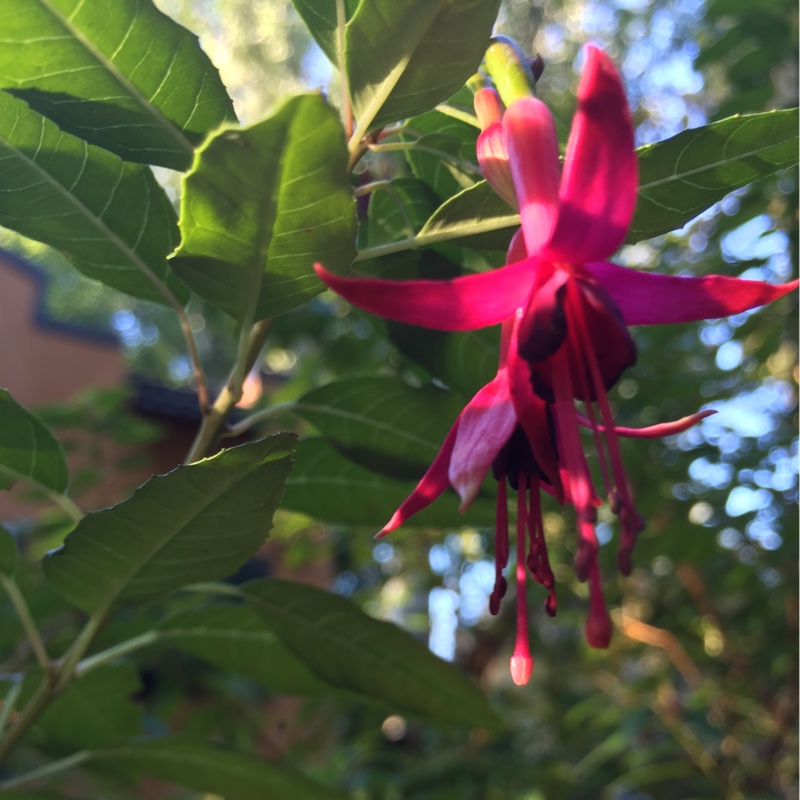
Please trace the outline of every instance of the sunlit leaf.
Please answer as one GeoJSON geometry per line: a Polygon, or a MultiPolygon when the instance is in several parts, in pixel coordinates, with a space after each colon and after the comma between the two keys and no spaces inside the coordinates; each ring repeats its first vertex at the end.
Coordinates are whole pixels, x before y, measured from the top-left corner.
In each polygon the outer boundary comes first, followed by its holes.
{"type": "Polygon", "coordinates": [[[0,88],[6,88],[69,132],[129,160],[180,169],[190,166],[194,146],[223,121],[235,119],[233,108],[217,72],[200,47],[196,37],[161,12],[147,0],[27,0],[0,0],[0,16],[3,20],[3,33],[0,42],[0,88]]]}
{"type": "MultiPolygon", "coordinates": [[[[282,505],[286,508],[304,513],[317,519],[334,523],[367,526],[376,531],[386,524],[394,511],[415,488],[416,480],[397,481],[351,461],[340,453],[322,437],[311,437],[298,443],[296,465],[288,481],[282,505]]],[[[490,526],[495,522],[495,502],[481,494],[463,515],[458,512],[459,499],[454,491],[447,490],[443,495],[407,523],[409,527],[431,526],[443,528],[454,528],[463,525],[490,526]]]]}
{"type": "Polygon", "coordinates": [[[342,270],[353,260],[356,224],[343,131],[337,114],[319,93],[293,97],[270,118],[247,129],[221,131],[199,151],[191,172],[186,176],[180,223],[184,239],[172,265],[178,275],[199,295],[241,321],[253,314],[256,320],[289,311],[325,289],[312,270],[317,259],[333,270],[342,270]]]}
{"type": "Polygon", "coordinates": [[[639,148],[640,179],[639,198],[634,219],[626,241],[634,242],[679,228],[733,190],[792,166],[798,164],[798,110],[791,109],[730,118],[696,129],[685,131],[662,142],[639,148]]]}
{"type": "Polygon", "coordinates": [[[199,792],[222,795],[228,800],[264,800],[271,798],[290,800],[346,800],[346,795],[331,787],[326,786],[300,772],[251,754],[208,744],[169,740],[155,740],[89,752],[84,759],[85,764],[101,766],[105,773],[117,766],[127,773],[132,772],[185,786],[199,792]]]}
{"type": "Polygon", "coordinates": [[[501,727],[499,718],[477,687],[455,668],[431,653],[426,646],[395,625],[373,619],[345,598],[317,588],[293,582],[268,579],[247,584],[243,591],[247,600],[285,644],[321,678],[334,686],[360,693],[382,701],[399,712],[412,713],[444,722],[497,729],[501,727]]]}
{"type": "Polygon", "coordinates": [[[347,67],[355,115],[360,127],[364,130],[377,127],[427,111],[448,98],[476,71],[486,48],[500,5],[499,0],[409,0],[399,3],[394,0],[375,0],[361,3],[346,27],[347,67]]]}
{"type": "MultiPolygon", "coordinates": [[[[334,65],[338,66],[336,34],[337,24],[337,0],[292,0],[293,5],[305,23],[313,37],[326,55],[334,65]]],[[[344,0],[345,19],[349,20],[355,12],[361,0],[344,0]]]]}
{"type": "Polygon", "coordinates": [[[138,297],[164,303],[164,293],[157,287],[165,285],[182,300],[188,295],[184,287],[169,274],[166,258],[177,242],[178,234],[173,207],[149,168],[125,162],[111,153],[63,132],[54,123],[32,110],[22,101],[0,91],[0,164],[2,168],[2,191],[0,195],[0,224],[61,251],[85,274],[119,290],[138,297]]]}
{"type": "Polygon", "coordinates": [[[170,616],[158,630],[158,640],[171,644],[192,655],[214,664],[230,672],[246,675],[272,690],[290,694],[319,694],[323,686],[301,661],[296,658],[254,612],[244,605],[195,609],[170,616]]]}
{"type": "Polygon", "coordinates": [[[189,584],[222,578],[231,573],[262,544],[270,529],[273,514],[279,502],[292,461],[293,435],[281,434],[223,451],[215,456],[150,479],[128,499],[111,508],[93,512],[84,517],[61,548],[48,555],[43,564],[45,576],[60,595],[89,612],[100,613],[119,601],[142,602],[151,600],[189,584]]]}
{"type": "Polygon", "coordinates": [[[68,470],[61,445],[47,426],[13,399],[7,390],[0,388],[0,488],[8,489],[19,479],[26,478],[60,494],[66,493],[68,484],[68,470]]]}

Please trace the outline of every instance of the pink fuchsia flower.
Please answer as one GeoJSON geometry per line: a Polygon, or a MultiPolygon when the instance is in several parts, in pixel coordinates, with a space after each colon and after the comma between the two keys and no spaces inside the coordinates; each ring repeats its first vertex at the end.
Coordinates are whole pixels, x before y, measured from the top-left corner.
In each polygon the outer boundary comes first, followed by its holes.
{"type": "MultiPolygon", "coordinates": [[[[513,319],[504,322],[498,370],[493,380],[476,393],[453,424],[432,464],[410,496],[404,501],[377,537],[382,537],[399,527],[435,500],[451,485],[459,494],[463,511],[475,497],[490,468],[498,486],[495,527],[495,581],[489,604],[490,612],[496,615],[508,587],[503,572],[509,561],[509,527],[507,486],[516,491],[516,640],[511,662],[512,679],[521,686],[530,679],[533,663],[530,651],[526,585],[526,566],[537,582],[549,590],[545,608],[551,617],[557,609],[554,579],[548,556],[541,510],[540,489],[558,496],[560,490],[551,483],[550,474],[558,475],[558,460],[551,414],[546,403],[530,391],[523,397],[512,398],[508,360],[517,322],[513,319]],[[531,439],[538,441],[536,448],[546,468],[532,455],[531,439]]],[[[587,576],[590,584],[590,610],[586,625],[587,640],[594,646],[606,646],[612,632],[601,590],[599,572],[595,563],[587,576]]],[[[704,411],[677,421],[640,429],[618,428],[616,434],[630,437],[653,438],[681,432],[715,411],[704,411]]],[[[587,419],[579,418],[581,425],[591,425],[587,419]]]]}
{"type": "MultiPolygon", "coordinates": [[[[637,168],[630,115],[621,81],[613,65],[601,51],[590,46],[578,92],[578,105],[561,172],[553,117],[544,104],[532,97],[517,98],[482,134],[478,144],[479,160],[490,182],[519,207],[522,226],[509,251],[509,264],[498,270],[445,281],[392,281],[342,278],[315,264],[316,272],[327,285],[355,305],[386,318],[440,330],[464,331],[504,322],[505,348],[498,377],[474,397],[451,431],[430,471],[383,532],[388,532],[418,509],[414,504],[442,492],[449,482],[467,499],[478,489],[472,479],[460,487],[457,475],[483,475],[510,440],[510,421],[473,453],[465,446],[455,457],[459,428],[480,408],[513,407],[516,423],[524,432],[537,480],[559,498],[575,505],[580,538],[576,559],[577,577],[590,583],[591,609],[585,632],[590,645],[606,646],[611,632],[600,589],[595,524],[598,501],[577,428],[586,422],[592,430],[608,496],[622,523],[618,563],[623,574],[630,572],[630,551],[643,522],[633,506],[620,454],[607,393],[622,371],[635,361],[635,349],[627,325],[693,321],[726,316],[773,301],[796,287],[797,282],[780,286],[719,276],[692,278],[645,274],[604,261],[622,244],[632,217],[637,191],[637,168]],[[585,402],[586,416],[577,413],[575,399],[585,402]]],[[[484,430],[496,424],[494,412],[485,414],[484,430]]],[[[530,473],[525,473],[523,495],[530,487],[530,473]]],[[[523,500],[519,516],[534,504],[523,500]]]]}

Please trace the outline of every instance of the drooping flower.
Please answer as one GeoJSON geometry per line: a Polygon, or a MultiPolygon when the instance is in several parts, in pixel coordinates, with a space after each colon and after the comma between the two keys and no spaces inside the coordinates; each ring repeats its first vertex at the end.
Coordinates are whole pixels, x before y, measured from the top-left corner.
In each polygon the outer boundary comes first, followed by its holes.
{"type": "MultiPolygon", "coordinates": [[[[606,392],[637,356],[627,326],[699,320],[731,315],[770,302],[794,289],[798,282],[777,286],[721,276],[695,278],[654,275],[623,268],[605,261],[622,243],[630,223],[637,195],[637,168],[631,119],[621,81],[611,61],[597,48],[589,47],[578,93],[578,105],[561,171],[554,123],[548,108],[533,96],[513,100],[504,113],[489,101],[484,109],[487,125],[478,141],[478,156],[484,173],[499,193],[518,207],[522,225],[511,244],[507,267],[445,281],[392,281],[340,277],[315,264],[318,275],[330,288],[361,308],[386,318],[440,330],[463,331],[504,323],[503,349],[497,377],[476,395],[456,422],[431,469],[383,532],[393,529],[452,484],[468,503],[491,464],[504,489],[506,477],[518,493],[518,593],[524,605],[524,583],[519,583],[526,527],[530,536],[534,578],[549,578],[537,501],[525,499],[539,485],[576,508],[579,536],[575,567],[578,577],[590,583],[590,613],[585,630],[591,645],[606,647],[611,630],[600,589],[595,528],[598,499],[579,436],[580,423],[591,428],[610,505],[621,521],[618,565],[625,575],[631,570],[630,552],[643,523],[635,508],[620,457],[617,436],[626,432],[615,428],[606,392]],[[578,414],[574,401],[583,401],[587,414],[578,414]]],[[[507,557],[507,522],[498,503],[498,565],[507,557]]],[[[494,595],[502,593],[501,564],[494,595]]]]}

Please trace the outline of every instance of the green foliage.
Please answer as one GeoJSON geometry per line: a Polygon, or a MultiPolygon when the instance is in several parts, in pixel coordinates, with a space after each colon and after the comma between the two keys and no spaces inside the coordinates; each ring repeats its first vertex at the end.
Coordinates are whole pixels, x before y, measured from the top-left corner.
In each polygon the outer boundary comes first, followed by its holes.
{"type": "Polygon", "coordinates": [[[686,131],[665,141],[639,149],[640,179],[639,200],[627,241],[634,242],[679,228],[733,190],[759,179],[796,165],[798,161],[798,113],[795,109],[730,118],[698,129],[686,131]]]}
{"type": "MultiPolygon", "coordinates": [[[[356,526],[365,526],[377,530],[387,523],[392,513],[415,488],[416,480],[400,481],[358,464],[343,455],[322,437],[311,437],[298,442],[297,463],[287,483],[282,506],[328,522],[356,526]]],[[[491,525],[495,518],[495,502],[480,495],[462,516],[458,511],[459,502],[456,493],[448,491],[430,506],[415,516],[409,525],[447,528],[458,524],[491,525]]]]}
{"type": "Polygon", "coordinates": [[[344,800],[345,795],[333,788],[327,787],[301,773],[246,753],[230,749],[192,742],[157,740],[87,752],[83,760],[91,768],[129,771],[138,776],[150,775],[165,781],[177,783],[200,792],[221,794],[230,800],[262,800],[266,797],[279,797],[288,800],[344,800]]]}
{"type": "MultiPolygon", "coordinates": [[[[334,65],[338,65],[337,26],[337,0],[292,0],[294,7],[302,18],[311,34],[325,54],[334,65]]],[[[352,17],[360,3],[360,0],[344,0],[343,5],[346,21],[352,17]]]]}
{"type": "Polygon", "coordinates": [[[18,404],[6,390],[0,389],[0,488],[9,489],[17,480],[27,480],[60,494],[66,493],[69,478],[67,466],[61,446],[47,426],[34,415],[18,404]]]}
{"type": "Polygon", "coordinates": [[[156,9],[150,0],[117,0],[112,4],[100,0],[32,0],[21,5],[13,0],[1,0],[0,15],[5,21],[0,53],[0,86],[26,102],[31,108],[54,121],[63,130],[113,152],[125,160],[179,169],[190,166],[194,146],[222,122],[235,120],[233,108],[217,72],[199,46],[196,37],[156,9]]]}
{"type": "Polygon", "coordinates": [[[400,479],[411,479],[419,476],[436,455],[440,444],[464,404],[456,395],[431,386],[415,390],[394,377],[364,377],[331,383],[308,393],[295,402],[293,409],[309,422],[349,459],[377,473],[400,479]]]}
{"type": "Polygon", "coordinates": [[[324,687],[305,664],[290,652],[256,614],[245,605],[237,606],[203,607],[171,615],[157,630],[157,640],[174,646],[191,655],[217,665],[226,671],[245,675],[274,691],[290,694],[320,694],[324,687]]]}
{"type": "MultiPolygon", "coordinates": [[[[71,686],[40,717],[34,736],[42,748],[54,755],[70,753],[77,749],[99,747],[122,742],[143,732],[142,708],[132,698],[141,688],[140,676],[131,664],[100,667],[71,686]]],[[[21,697],[22,702],[46,678],[39,673],[29,675],[21,697]]]]}
{"type": "Polygon", "coordinates": [[[453,94],[477,69],[488,41],[499,7],[499,0],[411,0],[402,4],[387,0],[375,0],[375,2],[361,2],[346,27],[346,65],[354,110],[361,132],[427,111],[453,94]]]}
{"type": "Polygon", "coordinates": [[[312,587],[284,581],[267,580],[248,584],[243,591],[246,599],[284,643],[323,680],[340,688],[358,692],[386,703],[396,711],[420,715],[442,722],[501,729],[502,723],[481,692],[454,668],[439,659],[406,632],[393,625],[370,618],[348,599],[312,587]]]}
{"type": "Polygon", "coordinates": [[[346,167],[347,159],[341,123],[320,94],[310,94],[292,98],[270,118],[250,128],[222,131],[205,144],[185,180],[180,227],[184,238],[172,267],[194,291],[241,322],[258,320],[288,311],[318,294],[322,287],[313,272],[313,263],[318,259],[336,271],[348,267],[355,254],[355,215],[346,167]]]}
{"type": "Polygon", "coordinates": [[[116,506],[88,514],[67,538],[63,547],[47,556],[43,566],[47,579],[60,594],[74,604],[95,615],[104,613],[117,602],[147,602],[190,584],[225,577],[251,555],[266,538],[292,462],[292,435],[282,434],[224,451],[216,456],[150,479],[127,500],[116,506]],[[219,518],[225,518],[225,528],[220,527],[219,518]]]}
{"type": "Polygon", "coordinates": [[[119,157],[64,132],[54,123],[30,109],[26,103],[0,92],[0,156],[3,160],[6,191],[0,194],[0,224],[53,247],[67,255],[82,272],[120,291],[156,302],[165,302],[165,284],[175,295],[186,298],[185,289],[169,275],[166,258],[175,246],[178,236],[174,212],[167,197],[149,169],[122,161],[119,157]]]}

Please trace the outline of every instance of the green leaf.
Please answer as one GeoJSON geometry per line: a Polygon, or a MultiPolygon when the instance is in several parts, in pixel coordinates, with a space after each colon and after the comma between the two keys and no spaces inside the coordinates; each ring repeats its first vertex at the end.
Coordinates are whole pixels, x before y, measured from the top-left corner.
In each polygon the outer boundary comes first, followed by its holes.
{"type": "MultiPolygon", "coordinates": [[[[313,37],[325,54],[336,67],[338,65],[336,34],[337,24],[337,0],[292,0],[293,5],[305,23],[313,37]]],[[[351,18],[359,5],[360,0],[344,0],[346,21],[351,18]]]]}
{"type": "Polygon", "coordinates": [[[112,151],[123,159],[185,170],[191,163],[194,146],[225,120],[235,120],[233,108],[217,72],[200,47],[196,37],[161,12],[147,0],[28,0],[0,0],[0,16],[3,20],[3,35],[0,41],[0,88],[6,88],[70,133],[112,151]]]}
{"type": "Polygon", "coordinates": [[[33,111],[22,101],[0,91],[0,162],[3,168],[2,189],[0,193],[0,224],[61,251],[86,275],[134,296],[162,303],[167,302],[160,287],[165,283],[180,300],[189,296],[184,287],[169,274],[166,258],[178,241],[178,232],[172,205],[149,168],[127,163],[110,153],[63,132],[52,122],[33,111]]]}
{"type": "Polygon", "coordinates": [[[361,230],[365,232],[365,246],[376,246],[414,236],[421,229],[425,222],[438,206],[437,198],[426,184],[414,178],[403,176],[377,187],[370,196],[369,211],[366,225],[362,225],[361,230]]]}
{"type": "Polygon", "coordinates": [[[320,694],[323,686],[301,661],[294,656],[256,614],[246,605],[194,609],[171,616],[160,626],[158,639],[171,644],[192,655],[221,667],[227,671],[244,675],[275,691],[290,694],[320,694]]]}
{"type": "MultiPolygon", "coordinates": [[[[78,749],[97,747],[124,740],[142,733],[142,708],[130,698],[142,688],[137,670],[130,664],[99,667],[71,684],[41,715],[34,730],[34,737],[39,745],[54,753],[73,752],[78,749]]],[[[18,707],[27,700],[43,679],[41,672],[30,676],[26,681],[18,707]]]]}
{"type": "MultiPolygon", "coordinates": [[[[633,243],[680,228],[734,190],[798,163],[798,109],[791,109],[731,118],[682,133],[661,142],[639,148],[639,198],[635,214],[626,242],[633,243]]],[[[519,217],[484,181],[456,195],[439,207],[422,228],[415,243],[419,247],[446,241],[487,249],[504,249],[508,244],[512,230],[519,225],[519,217]]]]}
{"type": "Polygon", "coordinates": [[[335,382],[309,392],[295,402],[293,409],[322,433],[342,452],[352,460],[377,472],[399,479],[416,479],[424,472],[437,453],[448,431],[464,405],[458,395],[431,386],[415,389],[396,378],[380,376],[348,379],[335,382]]]}
{"type": "Polygon", "coordinates": [[[426,369],[430,375],[461,394],[465,399],[471,397],[494,377],[497,370],[500,339],[498,327],[455,333],[431,330],[389,321],[387,327],[391,341],[401,353],[426,369]]]}
{"type": "MultiPolygon", "coordinates": [[[[417,480],[397,481],[354,463],[339,453],[331,444],[321,437],[312,437],[297,443],[297,463],[288,481],[282,506],[331,523],[365,526],[378,530],[386,524],[394,511],[414,490],[417,480]]],[[[443,495],[409,521],[408,527],[430,526],[453,529],[466,525],[485,526],[493,525],[495,520],[495,502],[482,493],[462,516],[458,510],[459,501],[455,491],[447,490],[443,495]]]]}
{"type": "Polygon", "coordinates": [[[182,785],[202,793],[214,793],[224,796],[226,800],[264,800],[270,798],[285,800],[346,800],[346,795],[282,765],[243,752],[207,744],[170,740],[155,740],[89,752],[86,759],[90,764],[103,765],[104,771],[108,771],[106,764],[182,785]]]}
{"type": "Polygon", "coordinates": [[[321,589],[293,582],[269,579],[250,582],[243,587],[244,596],[282,641],[322,679],[335,686],[360,693],[381,701],[399,712],[416,714],[444,722],[498,729],[503,725],[486,698],[472,682],[451,665],[438,658],[407,632],[392,624],[372,619],[349,600],[321,589]]]}
{"type": "Polygon", "coordinates": [[[16,570],[19,557],[17,541],[7,529],[0,525],[0,573],[9,577],[13,576],[16,570]]]}
{"type": "Polygon", "coordinates": [[[626,241],[635,242],[679,228],[721,199],[729,192],[798,163],[798,109],[791,109],[730,118],[699,128],[685,131],[660,143],[646,146],[638,150],[640,170],[639,198],[633,222],[626,241]]]}
{"type": "Polygon", "coordinates": [[[334,271],[346,269],[355,255],[355,209],[347,169],[347,155],[339,117],[319,93],[292,97],[272,117],[245,130],[224,130],[208,141],[198,153],[190,174],[186,175],[180,222],[184,240],[171,266],[194,291],[241,322],[253,315],[256,320],[280,314],[301,304],[325,289],[312,270],[316,259],[334,271]]]}
{"type": "Polygon", "coordinates": [[[111,508],[87,514],[67,538],[63,546],[46,557],[43,566],[46,578],[63,597],[90,613],[100,614],[119,601],[142,602],[152,600],[189,584],[222,578],[230,574],[263,543],[270,529],[273,514],[279,502],[292,461],[292,434],[281,434],[223,451],[218,455],[150,479],[127,500],[111,508]]]}
{"type": "Polygon", "coordinates": [[[427,111],[448,98],[477,70],[487,46],[500,4],[499,0],[407,0],[401,3],[394,0],[374,0],[361,3],[346,27],[347,68],[354,111],[361,132],[427,111]]]}
{"type": "Polygon", "coordinates": [[[67,466],[61,445],[47,426],[13,399],[7,390],[0,388],[0,489],[10,489],[18,479],[26,479],[62,495],[67,491],[69,478],[67,466]]]}
{"type": "Polygon", "coordinates": [[[414,141],[417,147],[404,152],[414,175],[428,185],[443,201],[481,180],[481,175],[476,162],[476,143],[479,130],[468,124],[438,111],[432,111],[410,119],[407,124],[409,131],[402,134],[403,141],[414,141]],[[430,150],[439,150],[444,154],[440,156],[430,150]]]}
{"type": "Polygon", "coordinates": [[[443,241],[483,249],[507,250],[511,236],[520,223],[519,216],[491,187],[486,181],[482,181],[455,195],[439,207],[423,226],[418,238],[420,246],[443,241]]]}

